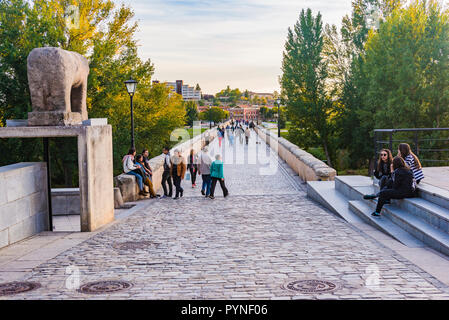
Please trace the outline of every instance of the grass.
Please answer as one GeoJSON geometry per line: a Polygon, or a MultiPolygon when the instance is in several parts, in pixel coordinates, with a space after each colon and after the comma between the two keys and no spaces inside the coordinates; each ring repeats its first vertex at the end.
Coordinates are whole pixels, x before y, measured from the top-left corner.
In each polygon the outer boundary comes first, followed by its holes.
{"type": "Polygon", "coordinates": [[[197,130],[195,131],[195,135],[193,135],[193,128],[191,128],[187,129],[187,130],[191,138],[193,138],[193,137],[206,131],[207,130],[209,129],[207,128],[201,128],[201,133],[197,130]]]}
{"type": "Polygon", "coordinates": [[[352,169],[338,170],[337,173],[339,175],[356,175],[369,176],[368,172],[368,168],[362,168],[360,169],[352,169]]]}

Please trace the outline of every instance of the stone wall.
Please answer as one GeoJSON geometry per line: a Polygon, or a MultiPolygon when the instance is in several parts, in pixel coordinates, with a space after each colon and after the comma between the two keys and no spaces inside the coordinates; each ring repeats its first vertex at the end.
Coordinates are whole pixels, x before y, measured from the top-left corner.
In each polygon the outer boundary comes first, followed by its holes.
{"type": "MultiPolygon", "coordinates": [[[[186,160],[191,151],[189,150],[193,149],[197,152],[201,150],[206,143],[206,140],[212,141],[217,135],[217,130],[215,127],[208,130],[183,143],[177,145],[170,150],[170,154],[173,155],[175,149],[180,149],[186,160]]],[[[134,176],[126,174],[122,174],[114,178],[114,185],[119,188],[124,202],[130,202],[138,200],[142,198],[139,194],[139,189],[134,176]]],[[[162,154],[149,160],[153,173],[152,179],[154,190],[158,193],[162,188],[161,184],[163,171],[164,156],[162,154]]],[[[225,122],[224,126],[227,126],[225,122]]]]}
{"type": "Polygon", "coordinates": [[[80,196],[80,192],[79,188],[52,188],[52,206],[53,216],[58,215],[80,215],[81,209],[80,205],[81,203],[80,196]]]}
{"type": "Polygon", "coordinates": [[[0,248],[19,241],[48,229],[47,185],[46,167],[45,163],[22,163],[0,167],[0,248]]]}
{"type": "Polygon", "coordinates": [[[325,181],[334,180],[336,173],[335,169],[331,168],[322,161],[316,158],[312,155],[301,149],[296,145],[283,138],[278,138],[276,133],[273,133],[257,125],[255,129],[258,134],[272,149],[278,153],[279,157],[286,161],[289,166],[300,176],[303,181],[325,181]]]}

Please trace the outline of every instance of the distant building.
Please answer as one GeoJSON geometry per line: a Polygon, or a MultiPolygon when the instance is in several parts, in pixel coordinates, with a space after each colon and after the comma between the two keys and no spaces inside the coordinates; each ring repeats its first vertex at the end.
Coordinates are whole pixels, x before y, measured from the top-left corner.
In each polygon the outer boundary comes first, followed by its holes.
{"type": "Polygon", "coordinates": [[[176,80],[176,82],[165,82],[166,87],[170,87],[173,92],[175,92],[183,97],[183,100],[188,101],[197,101],[201,100],[201,91],[187,85],[183,84],[183,80],[176,80]]]}
{"type": "Polygon", "coordinates": [[[255,106],[245,105],[240,105],[238,106],[233,108],[229,108],[228,110],[230,114],[230,118],[236,120],[255,121],[258,119],[259,113],[259,107],[255,106]]]}
{"type": "Polygon", "coordinates": [[[270,101],[274,100],[274,94],[272,93],[261,93],[251,92],[250,90],[249,95],[250,99],[259,98],[264,98],[270,101]]]}
{"type": "Polygon", "coordinates": [[[204,100],[212,100],[214,99],[214,95],[208,94],[204,94],[203,97],[204,100]]]}

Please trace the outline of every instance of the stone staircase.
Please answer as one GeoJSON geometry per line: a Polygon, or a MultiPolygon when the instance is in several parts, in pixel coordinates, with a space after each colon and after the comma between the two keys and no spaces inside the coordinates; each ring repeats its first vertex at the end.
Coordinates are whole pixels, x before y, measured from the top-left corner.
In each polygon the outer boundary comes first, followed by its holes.
{"type": "Polygon", "coordinates": [[[444,190],[424,183],[419,184],[419,196],[415,198],[408,198],[401,200],[392,200],[390,205],[384,205],[381,217],[374,217],[370,215],[375,209],[377,200],[363,200],[363,195],[377,192],[379,188],[371,178],[363,176],[337,176],[334,181],[308,181],[307,186],[307,195],[353,225],[365,222],[373,226],[409,247],[417,247],[428,246],[444,254],[449,256],[449,191],[444,190]]]}

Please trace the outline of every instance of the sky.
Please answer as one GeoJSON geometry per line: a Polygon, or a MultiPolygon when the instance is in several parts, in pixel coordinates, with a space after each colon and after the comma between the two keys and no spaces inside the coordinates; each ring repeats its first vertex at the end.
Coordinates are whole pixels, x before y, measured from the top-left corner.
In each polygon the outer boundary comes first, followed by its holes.
{"type": "Polygon", "coordinates": [[[151,59],[155,66],[154,80],[165,81],[184,80],[184,83],[193,86],[199,83],[203,93],[215,94],[228,85],[232,88],[246,89],[257,92],[268,92],[279,91],[279,77],[281,73],[282,54],[287,34],[288,27],[292,27],[298,19],[301,9],[310,7],[315,15],[319,10],[323,17],[323,22],[340,26],[342,17],[351,12],[351,0],[138,0],[113,0],[118,4],[123,3],[132,7],[139,25],[139,30],[136,36],[139,41],[139,56],[144,59],[151,59]]]}

